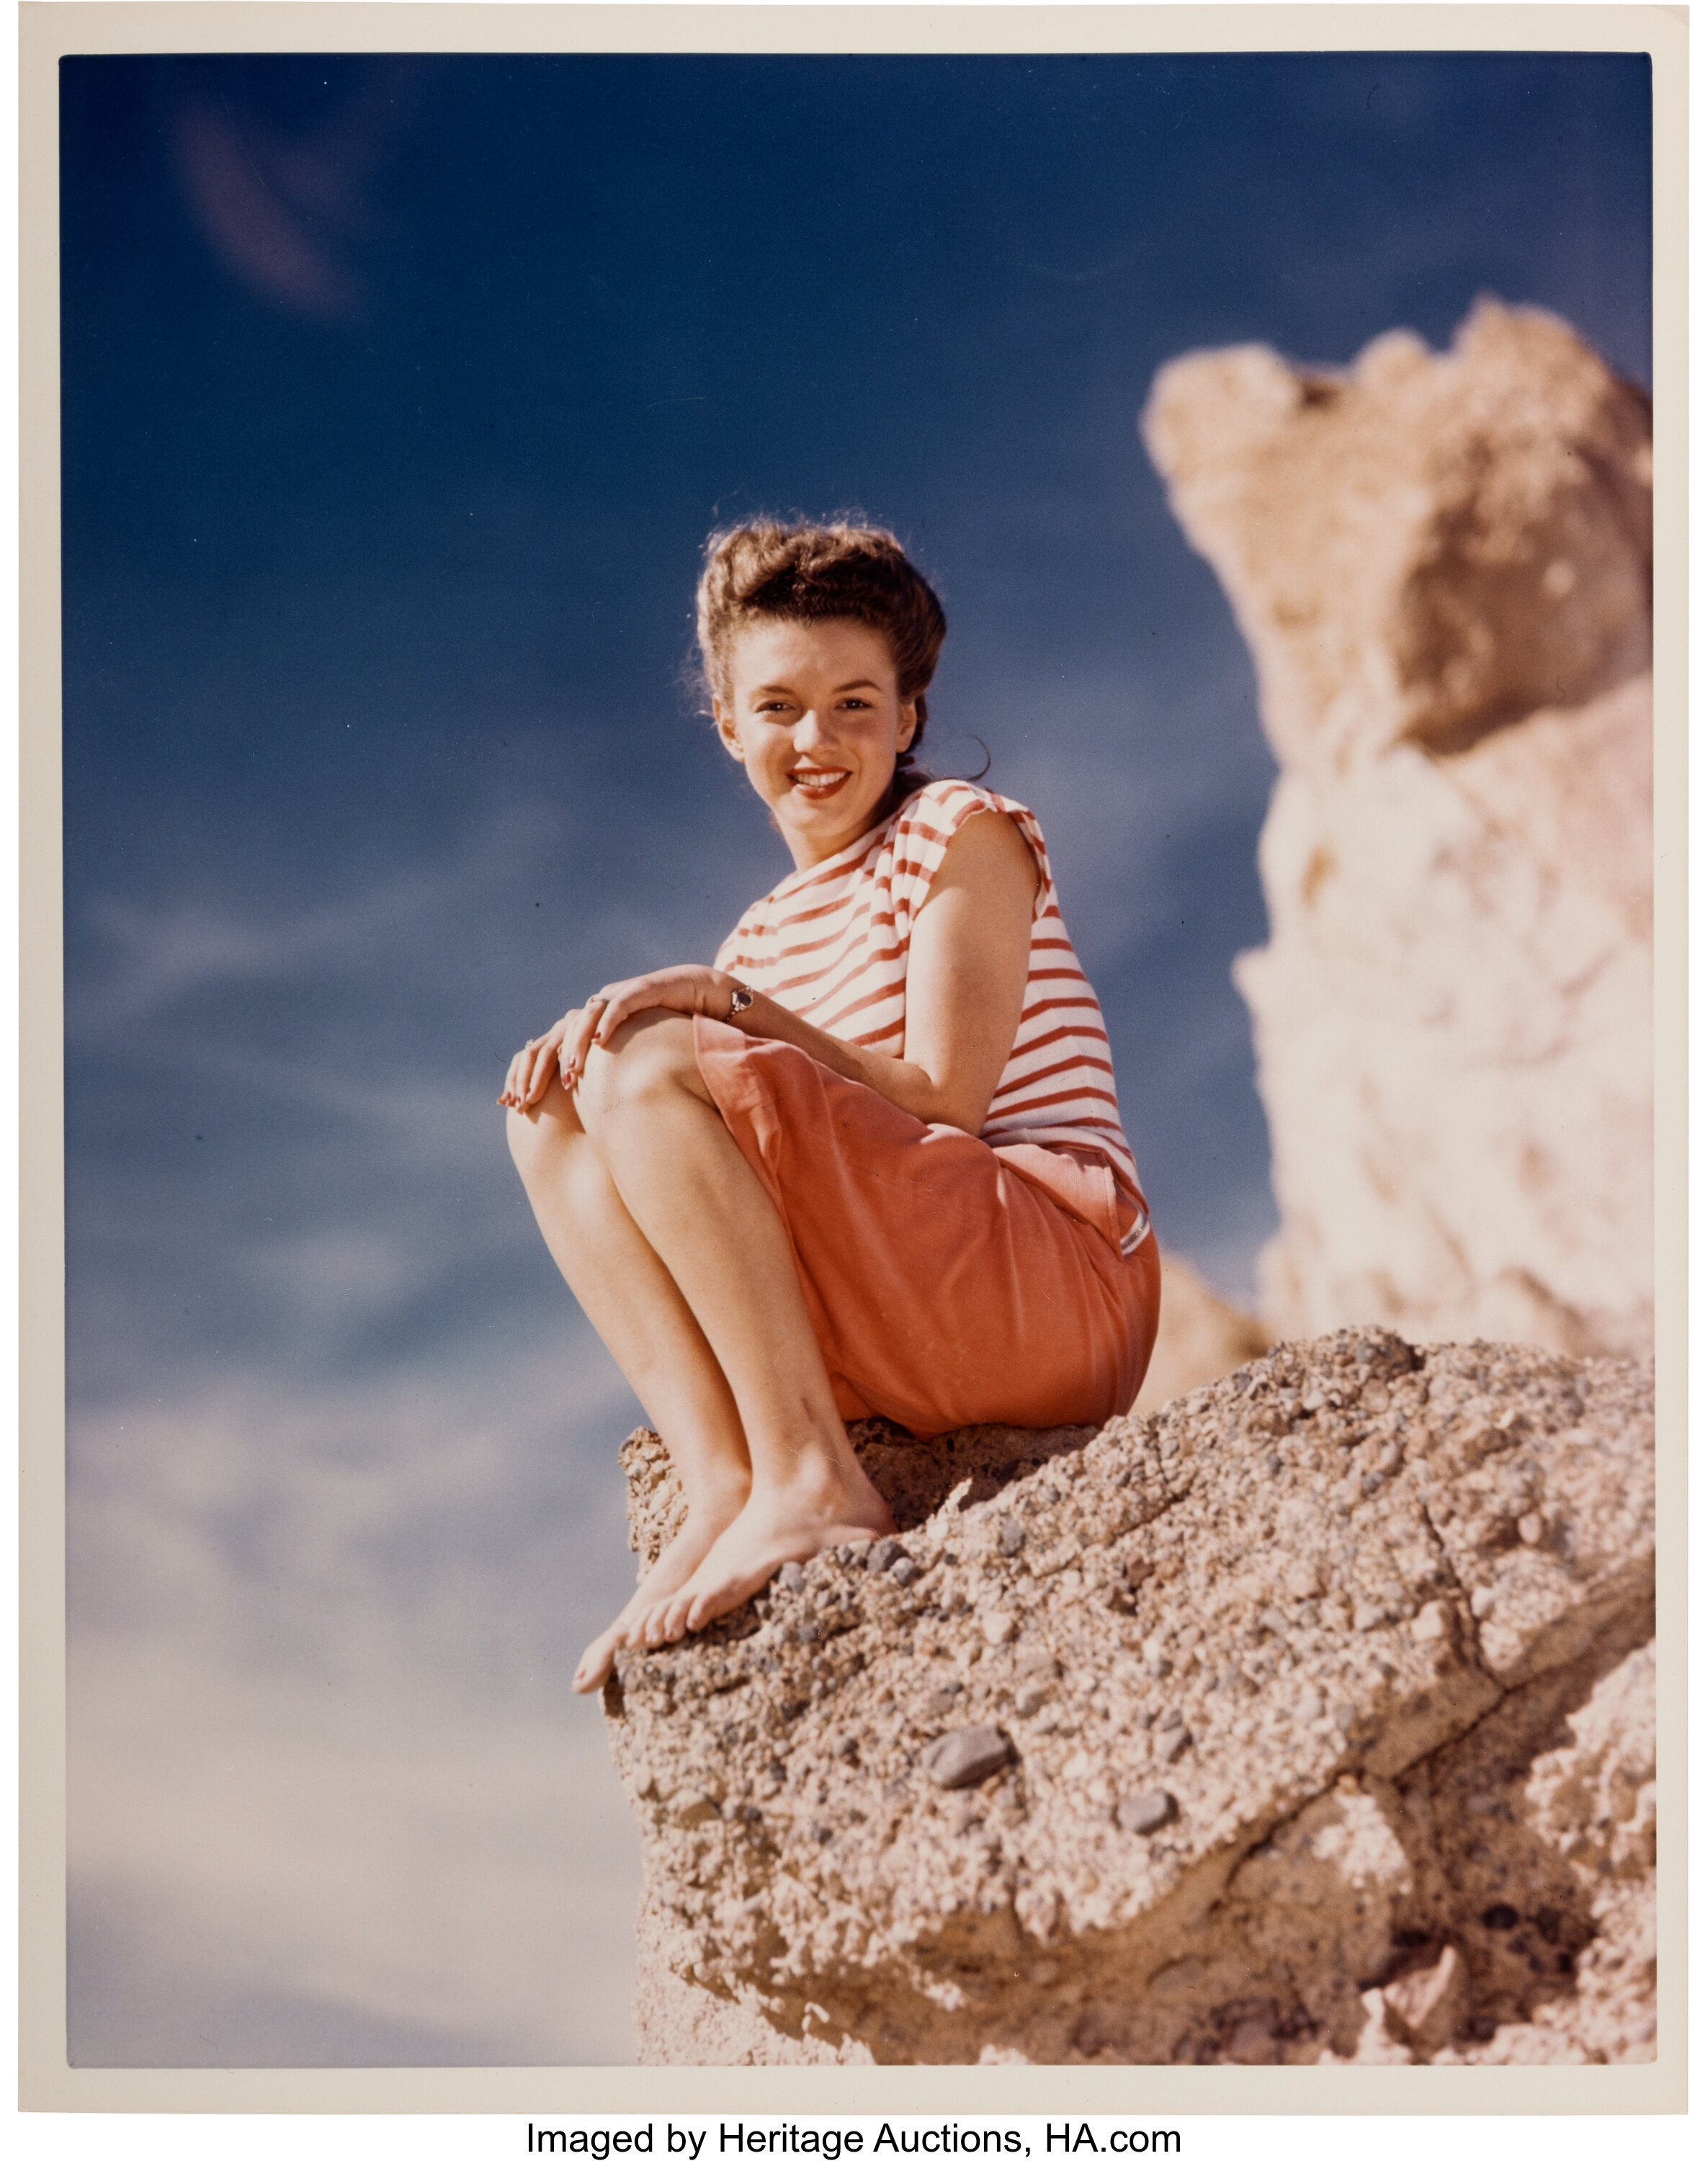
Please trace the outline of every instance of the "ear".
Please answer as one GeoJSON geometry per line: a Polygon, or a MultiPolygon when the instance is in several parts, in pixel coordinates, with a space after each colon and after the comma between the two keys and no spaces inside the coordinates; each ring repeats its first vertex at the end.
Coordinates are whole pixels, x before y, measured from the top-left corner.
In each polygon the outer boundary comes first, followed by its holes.
{"type": "Polygon", "coordinates": [[[918,700],[908,700],[900,706],[897,736],[897,749],[898,756],[908,749],[918,730],[918,700]]]}
{"type": "Polygon", "coordinates": [[[729,754],[738,762],[744,762],[744,753],[729,715],[726,711],[721,700],[714,696],[712,706],[713,716],[720,738],[729,754]]]}

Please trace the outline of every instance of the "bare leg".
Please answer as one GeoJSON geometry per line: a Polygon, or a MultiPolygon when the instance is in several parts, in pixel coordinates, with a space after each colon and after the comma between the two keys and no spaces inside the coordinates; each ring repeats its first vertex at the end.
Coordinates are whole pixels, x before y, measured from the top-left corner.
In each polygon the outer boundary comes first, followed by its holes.
{"type": "Polygon", "coordinates": [[[635,1226],[685,1299],[732,1392],[752,1464],[752,1491],[739,1516],[721,1534],[687,1582],[627,1629],[625,1640],[655,1644],[673,1639],[743,1602],[787,1560],[805,1559],[836,1544],[867,1539],[894,1528],[887,1507],[859,1466],[838,1412],[800,1289],[786,1232],[773,1201],[726,1127],[698,1071],[690,1020],[658,1011],[627,1023],[609,1050],[592,1049],[575,1100],[585,1125],[635,1226]]]}
{"type": "Polygon", "coordinates": [[[573,1101],[555,1079],[539,1106],[508,1115],[510,1147],[545,1242],[571,1289],[667,1444],[689,1507],[686,1521],[613,1624],[586,1647],[573,1679],[577,1692],[601,1686],[627,1627],[687,1582],[720,1534],[735,1520],[747,1499],[752,1481],[747,1450],[734,1398],[703,1333],[668,1271],[634,1224],[577,1115],[573,1101]]]}

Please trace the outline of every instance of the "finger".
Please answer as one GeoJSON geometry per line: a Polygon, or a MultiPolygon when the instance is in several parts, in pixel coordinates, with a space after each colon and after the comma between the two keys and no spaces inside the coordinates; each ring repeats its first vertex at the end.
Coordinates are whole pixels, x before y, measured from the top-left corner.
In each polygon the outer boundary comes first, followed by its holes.
{"type": "Polygon", "coordinates": [[[589,1001],[586,1011],[589,1018],[591,1040],[604,1047],[608,1042],[615,1027],[622,1023],[612,1017],[622,1004],[625,987],[618,986],[613,990],[602,990],[589,1001]]]}
{"type": "Polygon", "coordinates": [[[560,1065],[566,1084],[578,1077],[585,1067],[587,1052],[591,1044],[598,1017],[598,1008],[590,1006],[579,1009],[569,1018],[571,1023],[564,1039],[560,1052],[560,1065]]]}
{"type": "Polygon", "coordinates": [[[693,1009],[691,997],[685,998],[680,986],[654,977],[632,980],[601,994],[602,1003],[596,1022],[594,1039],[604,1048],[627,1021],[642,1012],[660,1009],[693,1009]]]}
{"type": "Polygon", "coordinates": [[[556,1062],[554,1047],[543,1044],[533,1052],[527,1079],[526,1101],[531,1105],[542,1099],[555,1072],[556,1062]]]}

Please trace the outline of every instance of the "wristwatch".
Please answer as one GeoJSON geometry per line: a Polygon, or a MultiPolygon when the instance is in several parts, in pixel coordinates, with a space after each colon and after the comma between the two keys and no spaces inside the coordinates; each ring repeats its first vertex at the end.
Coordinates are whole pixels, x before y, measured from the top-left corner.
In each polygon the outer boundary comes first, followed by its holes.
{"type": "Polygon", "coordinates": [[[737,982],[732,991],[726,1021],[732,1022],[754,1003],[755,994],[746,986],[737,982]]]}

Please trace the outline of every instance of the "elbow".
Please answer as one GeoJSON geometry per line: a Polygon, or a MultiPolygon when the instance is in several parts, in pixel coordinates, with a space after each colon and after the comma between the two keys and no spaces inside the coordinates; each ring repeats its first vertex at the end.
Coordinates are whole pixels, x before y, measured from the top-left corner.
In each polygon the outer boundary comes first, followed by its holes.
{"type": "Polygon", "coordinates": [[[963,1100],[958,1102],[940,1105],[935,1112],[935,1121],[956,1127],[975,1138],[978,1138],[982,1132],[988,1112],[988,1104],[972,1105],[963,1100]]]}

